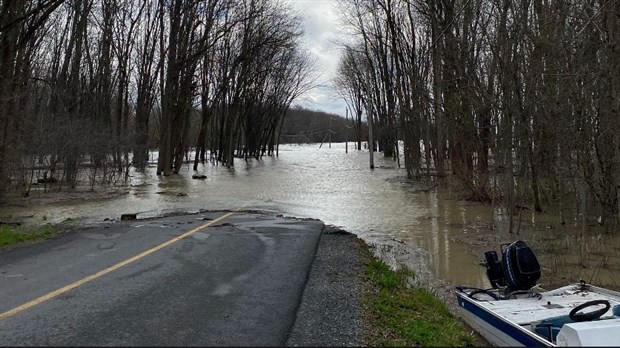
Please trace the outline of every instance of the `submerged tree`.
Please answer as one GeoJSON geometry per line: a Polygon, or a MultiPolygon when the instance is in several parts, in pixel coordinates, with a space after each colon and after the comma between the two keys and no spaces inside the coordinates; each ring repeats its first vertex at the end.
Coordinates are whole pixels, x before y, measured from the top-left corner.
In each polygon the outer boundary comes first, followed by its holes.
{"type": "Polygon", "coordinates": [[[564,209],[569,203],[567,194],[572,193],[572,201],[582,201],[580,185],[587,185],[590,200],[596,203],[595,212],[601,222],[620,219],[620,192],[618,176],[620,169],[619,65],[618,22],[619,5],[617,1],[475,0],[447,1],[342,0],[344,20],[357,43],[345,45],[335,84],[350,105],[362,105],[362,113],[375,114],[382,130],[379,134],[385,155],[392,152],[385,145],[395,133],[404,144],[405,167],[410,178],[423,174],[444,177],[447,169],[470,191],[469,199],[489,202],[493,196],[504,201],[510,212],[527,200],[537,212],[554,205],[564,209]],[[501,183],[498,191],[492,189],[492,182],[501,183]],[[355,76],[365,76],[367,81],[359,81],[355,76]],[[358,60],[365,60],[364,64],[351,65],[358,60]]]}
{"type": "Polygon", "coordinates": [[[22,188],[23,194],[28,194],[32,180],[50,183],[58,181],[71,186],[88,176],[92,188],[96,181],[111,182],[127,178],[132,163],[137,169],[144,169],[150,149],[159,148],[157,173],[167,175],[180,172],[182,162],[192,147],[196,147],[196,165],[210,152],[212,158],[232,167],[234,157],[257,157],[274,154],[283,118],[292,100],[308,88],[311,63],[300,47],[301,21],[283,2],[264,0],[175,0],[169,1],[97,0],[0,1],[0,189],[1,196],[11,187],[22,188]]]}

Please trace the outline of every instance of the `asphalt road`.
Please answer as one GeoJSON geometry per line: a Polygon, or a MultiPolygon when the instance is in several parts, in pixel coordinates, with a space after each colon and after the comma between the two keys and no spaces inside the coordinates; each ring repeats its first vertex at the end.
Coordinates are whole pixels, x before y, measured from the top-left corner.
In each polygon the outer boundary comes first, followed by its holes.
{"type": "Polygon", "coordinates": [[[0,346],[162,346],[283,346],[291,330],[324,225],[321,221],[290,219],[260,213],[238,212],[219,220],[226,212],[211,212],[203,214],[111,223],[65,235],[38,244],[0,252],[0,346]]]}

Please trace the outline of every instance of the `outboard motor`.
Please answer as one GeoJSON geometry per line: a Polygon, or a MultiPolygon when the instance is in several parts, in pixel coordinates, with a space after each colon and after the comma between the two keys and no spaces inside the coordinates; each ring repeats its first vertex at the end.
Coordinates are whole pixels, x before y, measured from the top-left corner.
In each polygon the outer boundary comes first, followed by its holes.
{"type": "Polygon", "coordinates": [[[515,241],[507,246],[503,251],[503,267],[505,280],[510,291],[519,290],[528,290],[536,285],[536,282],[540,279],[541,273],[540,266],[531,248],[524,241],[515,241]]]}
{"type": "Polygon", "coordinates": [[[535,286],[541,275],[540,266],[531,248],[524,241],[516,241],[507,245],[502,251],[502,260],[500,261],[495,251],[489,251],[485,253],[485,257],[487,266],[487,275],[492,286],[497,289],[501,288],[505,288],[506,294],[518,290],[528,290],[535,286]]]}

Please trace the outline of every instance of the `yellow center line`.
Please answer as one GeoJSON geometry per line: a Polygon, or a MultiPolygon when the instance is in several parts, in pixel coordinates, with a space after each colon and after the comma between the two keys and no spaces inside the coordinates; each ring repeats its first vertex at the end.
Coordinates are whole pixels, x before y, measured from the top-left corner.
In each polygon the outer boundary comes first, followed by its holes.
{"type": "Polygon", "coordinates": [[[239,209],[229,212],[219,217],[170,240],[114,265],[104,269],[54,291],[7,311],[0,314],[0,320],[7,318],[26,310],[78,287],[82,285],[129,264],[145,257],[197,232],[218,222],[223,220],[236,213],[239,209]]]}

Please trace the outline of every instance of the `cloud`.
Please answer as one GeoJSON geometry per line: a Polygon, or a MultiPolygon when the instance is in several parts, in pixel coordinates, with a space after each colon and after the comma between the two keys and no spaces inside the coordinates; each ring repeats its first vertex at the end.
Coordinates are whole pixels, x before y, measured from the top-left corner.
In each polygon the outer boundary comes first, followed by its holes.
{"type": "Polygon", "coordinates": [[[336,74],[340,54],[340,50],[333,42],[343,35],[340,29],[337,4],[335,0],[290,0],[290,5],[304,17],[304,32],[303,42],[310,55],[316,60],[316,68],[321,74],[319,80],[319,86],[307,92],[295,100],[293,104],[302,106],[310,109],[323,111],[345,116],[346,103],[337,94],[330,83],[336,74]]]}

